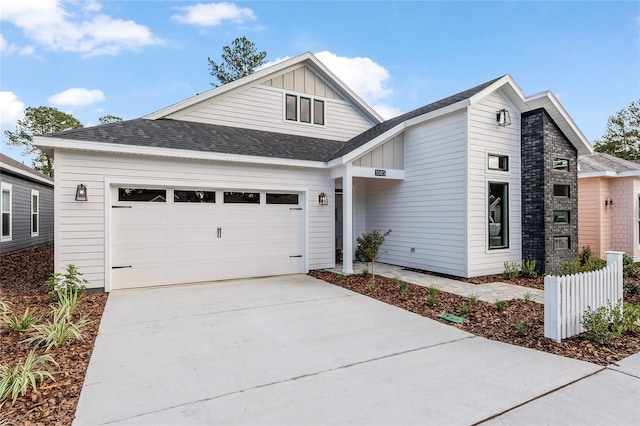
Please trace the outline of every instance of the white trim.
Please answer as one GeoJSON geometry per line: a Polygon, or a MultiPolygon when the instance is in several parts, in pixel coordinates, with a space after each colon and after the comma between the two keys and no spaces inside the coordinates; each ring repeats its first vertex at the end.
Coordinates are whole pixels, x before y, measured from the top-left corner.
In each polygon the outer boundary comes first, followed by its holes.
{"type": "Polygon", "coordinates": [[[50,138],[42,136],[34,136],[34,144],[47,147],[102,152],[143,155],[163,157],[230,162],[253,164],[262,164],[294,167],[315,168],[326,168],[325,162],[244,155],[219,153],[213,152],[151,147],[86,141],[78,142],[80,141],[60,138],[50,138]]]}
{"type": "MultiPolygon", "coordinates": [[[[0,221],[2,218],[1,216],[7,213],[3,208],[3,202],[2,197],[5,190],[9,192],[9,211],[8,209],[9,217],[9,231],[8,235],[4,236],[0,235],[0,242],[7,242],[12,240],[13,222],[13,197],[12,184],[5,182],[0,182],[0,221]]],[[[5,231],[0,224],[0,228],[3,232],[5,231]]]]}
{"type": "Polygon", "coordinates": [[[607,177],[611,178],[632,177],[640,177],[640,170],[631,170],[619,172],[612,171],[606,170],[601,171],[585,172],[578,172],[578,178],[607,177]]]}
{"type": "Polygon", "coordinates": [[[43,176],[39,176],[38,174],[29,172],[5,163],[2,163],[0,168],[6,170],[11,173],[19,175],[29,179],[35,180],[39,182],[47,185],[53,187],[54,185],[51,179],[49,179],[43,176]]]}
{"type": "Polygon", "coordinates": [[[351,167],[352,173],[352,177],[362,177],[376,179],[384,179],[405,180],[405,171],[400,169],[390,169],[382,167],[377,168],[373,167],[358,167],[354,166],[351,167]],[[376,176],[376,170],[385,170],[387,176],[376,176]]]}
{"type": "Polygon", "coordinates": [[[40,222],[40,200],[39,191],[32,189],[31,192],[31,200],[30,221],[31,237],[35,237],[39,236],[40,222]],[[37,217],[37,229],[34,233],[33,226],[33,217],[34,213],[33,209],[34,205],[33,204],[33,199],[36,195],[36,210],[35,214],[37,217]]]}

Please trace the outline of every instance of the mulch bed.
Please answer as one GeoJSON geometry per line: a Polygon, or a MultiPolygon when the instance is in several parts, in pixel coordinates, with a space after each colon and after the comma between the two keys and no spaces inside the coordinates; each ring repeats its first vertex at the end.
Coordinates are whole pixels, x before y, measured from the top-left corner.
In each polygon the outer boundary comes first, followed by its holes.
{"type": "Polygon", "coordinates": [[[330,272],[317,270],[309,272],[311,276],[401,308],[489,339],[534,349],[606,366],[612,364],[640,351],[640,333],[628,334],[619,340],[616,347],[607,347],[576,336],[558,343],[544,337],[544,305],[533,302],[527,303],[523,300],[510,300],[503,311],[499,311],[494,304],[478,301],[472,306],[468,298],[440,291],[435,296],[435,304],[431,307],[428,302],[429,289],[418,285],[408,284],[408,297],[403,300],[398,286],[391,279],[380,276],[375,277],[377,289],[373,292],[369,288],[372,276],[365,277],[359,274],[347,275],[343,279],[337,274],[330,272]],[[458,326],[437,316],[443,313],[448,313],[463,317],[467,320],[458,326]],[[470,306],[469,312],[465,314],[462,310],[464,302],[470,306]]]}
{"type": "MultiPolygon", "coordinates": [[[[46,352],[41,347],[36,351],[37,355],[50,354],[59,365],[58,374],[54,375],[55,381],[45,379],[35,392],[18,397],[13,405],[9,399],[0,410],[0,425],[4,419],[8,424],[25,425],[70,425],[74,419],[76,407],[94,344],[107,295],[94,293],[83,295],[74,318],[87,314],[92,323],[84,329],[83,339],[66,346],[58,347],[46,352]]],[[[49,245],[5,255],[0,258],[0,300],[11,303],[11,311],[19,316],[28,308],[43,318],[51,312],[51,301],[47,295],[46,279],[53,273],[53,245],[49,245]]],[[[29,335],[21,333],[10,333],[1,323],[0,340],[0,365],[13,365],[24,360],[34,345],[22,341],[29,335]]]]}

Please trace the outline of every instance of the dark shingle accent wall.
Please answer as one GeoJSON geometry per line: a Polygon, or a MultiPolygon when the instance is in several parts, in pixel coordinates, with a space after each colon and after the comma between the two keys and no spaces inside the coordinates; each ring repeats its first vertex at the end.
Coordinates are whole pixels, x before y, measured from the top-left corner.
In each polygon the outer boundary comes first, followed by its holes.
{"type": "Polygon", "coordinates": [[[539,272],[555,274],[560,272],[562,262],[575,260],[578,254],[577,235],[577,151],[543,108],[522,114],[522,143],[521,147],[522,167],[522,199],[523,259],[536,259],[539,272]],[[570,214],[570,224],[553,224],[554,210],[568,210],[570,214]],[[570,250],[554,251],[554,236],[568,236],[570,241],[570,250]],[[570,185],[570,198],[554,197],[554,188],[556,184],[570,185]],[[554,170],[553,166],[555,157],[569,160],[569,171],[554,170]]]}

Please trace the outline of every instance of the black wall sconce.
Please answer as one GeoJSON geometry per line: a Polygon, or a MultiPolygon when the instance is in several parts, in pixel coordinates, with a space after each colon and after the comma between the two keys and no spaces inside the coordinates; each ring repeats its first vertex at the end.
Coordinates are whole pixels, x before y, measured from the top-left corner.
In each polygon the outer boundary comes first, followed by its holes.
{"type": "Polygon", "coordinates": [[[605,198],[604,203],[605,208],[608,207],[613,207],[613,200],[609,197],[610,198],[605,198]]]}
{"type": "Polygon", "coordinates": [[[320,193],[318,197],[318,201],[319,205],[324,206],[328,205],[328,197],[326,193],[322,192],[323,193],[320,193]]]}
{"type": "Polygon", "coordinates": [[[87,201],[87,187],[82,184],[78,184],[76,190],[75,201],[87,201]]]}
{"type": "Polygon", "coordinates": [[[512,124],[511,122],[510,115],[509,111],[505,109],[502,109],[496,112],[496,119],[499,126],[508,126],[512,124]]]}

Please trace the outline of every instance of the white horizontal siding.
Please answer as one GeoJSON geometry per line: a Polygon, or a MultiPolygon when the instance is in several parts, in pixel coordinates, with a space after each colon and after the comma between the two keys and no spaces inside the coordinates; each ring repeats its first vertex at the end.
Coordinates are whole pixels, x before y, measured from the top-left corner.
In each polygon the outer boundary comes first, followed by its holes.
{"type": "Polygon", "coordinates": [[[244,190],[259,188],[264,189],[282,189],[294,187],[308,190],[306,211],[308,215],[307,241],[309,269],[333,267],[334,263],[334,215],[332,206],[335,206],[334,191],[334,182],[327,171],[320,170],[237,164],[192,160],[187,160],[56,150],[56,270],[60,271],[69,263],[75,264],[90,282],[90,287],[98,288],[105,286],[105,237],[109,231],[105,217],[105,180],[131,183],[144,186],[145,181],[183,183],[222,189],[226,188],[244,190]],[[74,202],[76,186],[82,182],[88,189],[88,202],[74,202]],[[321,191],[331,195],[330,207],[318,206],[317,196],[321,191]]]}
{"type": "Polygon", "coordinates": [[[343,141],[348,140],[371,127],[374,123],[368,120],[351,104],[337,99],[317,98],[325,101],[325,125],[321,126],[313,124],[288,121],[284,119],[284,93],[299,93],[265,86],[258,85],[241,91],[237,91],[172,114],[168,118],[180,120],[237,127],[281,133],[343,141]]]}
{"type": "Polygon", "coordinates": [[[520,151],[521,129],[519,112],[500,91],[496,91],[468,108],[469,150],[467,167],[468,171],[468,251],[469,267],[468,276],[478,276],[504,272],[504,261],[520,262],[522,257],[521,244],[521,170],[520,151]],[[509,184],[509,235],[510,241],[508,249],[488,250],[488,182],[505,182],[509,184]],[[489,153],[509,156],[509,172],[487,170],[487,157],[489,153]],[[510,113],[512,124],[504,127],[497,125],[496,112],[505,107],[510,113]]]}
{"type": "Polygon", "coordinates": [[[460,276],[465,274],[466,220],[466,170],[466,112],[457,112],[405,130],[404,137],[404,165],[406,176],[405,181],[373,180],[367,181],[367,232],[375,229],[392,230],[381,251],[379,261],[460,276]]]}

